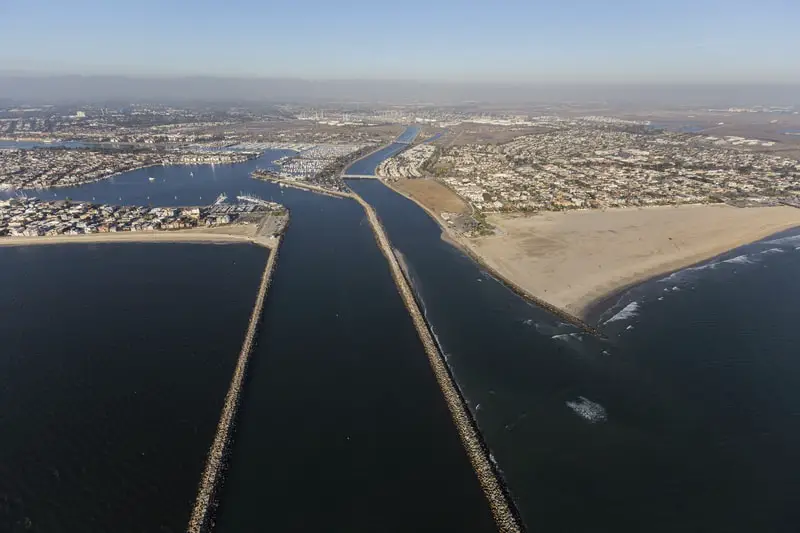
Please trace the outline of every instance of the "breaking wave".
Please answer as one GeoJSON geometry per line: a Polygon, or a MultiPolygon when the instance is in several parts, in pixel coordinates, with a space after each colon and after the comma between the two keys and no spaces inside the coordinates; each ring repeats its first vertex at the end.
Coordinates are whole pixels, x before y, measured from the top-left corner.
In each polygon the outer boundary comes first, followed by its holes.
{"type": "Polygon", "coordinates": [[[795,235],[793,236],[785,237],[765,242],[766,244],[775,245],[784,245],[795,244],[800,242],[800,235],[795,235]]]}
{"type": "Polygon", "coordinates": [[[770,248],[759,253],[764,254],[783,253],[784,251],[783,249],[779,248],[770,248]]]}
{"type": "Polygon", "coordinates": [[[702,271],[708,269],[714,270],[719,264],[718,262],[714,262],[698,266],[692,267],[688,267],[684,269],[674,272],[658,281],[663,282],[677,281],[681,279],[685,274],[702,271]]]}
{"type": "Polygon", "coordinates": [[[747,255],[741,255],[733,258],[722,261],[723,263],[738,264],[753,264],[754,262],[750,259],[749,259],[747,255]]]}
{"type": "Polygon", "coordinates": [[[639,308],[639,304],[635,301],[630,303],[610,318],[604,322],[607,324],[613,322],[622,320],[626,320],[637,316],[637,312],[639,308]]]}
{"type": "Polygon", "coordinates": [[[601,405],[580,395],[577,401],[568,401],[564,403],[577,414],[591,423],[595,423],[604,422],[607,418],[607,414],[605,408],[601,405]]]}
{"type": "Polygon", "coordinates": [[[565,342],[569,342],[571,338],[578,341],[582,341],[584,336],[579,333],[566,333],[562,334],[553,335],[550,339],[560,340],[565,342]]]}

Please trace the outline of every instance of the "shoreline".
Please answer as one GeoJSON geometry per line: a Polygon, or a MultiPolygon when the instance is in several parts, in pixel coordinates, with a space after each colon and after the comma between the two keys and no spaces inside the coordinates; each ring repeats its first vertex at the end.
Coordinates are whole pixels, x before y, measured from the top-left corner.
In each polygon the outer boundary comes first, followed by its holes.
{"type": "MultiPolygon", "coordinates": [[[[533,294],[489,263],[490,258],[484,258],[473,242],[451,230],[432,210],[404,192],[392,186],[392,182],[381,178],[384,185],[418,205],[435,220],[442,230],[441,238],[467,255],[499,281],[520,296],[593,334],[605,337],[599,328],[598,320],[602,314],[614,305],[624,293],[653,279],[697,265],[702,264],[742,246],[752,244],[776,234],[800,227],[800,212],[797,220],[773,225],[752,233],[747,236],[683,257],[670,257],[666,253],[663,261],[634,275],[623,275],[616,279],[595,287],[573,303],[575,309],[569,310],[557,306],[533,294]]],[[[628,210],[620,209],[616,211],[641,211],[637,208],[628,210]]],[[[665,209],[664,205],[653,209],[665,209]]]]}
{"type": "MultiPolygon", "coordinates": [[[[598,331],[600,326],[597,322],[601,315],[615,304],[624,293],[651,280],[697,265],[702,264],[742,246],[749,245],[779,233],[800,227],[800,221],[794,221],[757,232],[754,236],[734,240],[711,248],[706,251],[698,252],[686,257],[670,257],[666,254],[663,261],[640,272],[611,279],[605,283],[594,287],[570,305],[574,307],[574,311],[567,311],[547,302],[545,306],[555,308],[587,325],[591,330],[598,331]]],[[[480,264],[484,266],[504,283],[516,292],[529,295],[534,302],[542,299],[531,295],[528,291],[487,263],[469,241],[463,246],[468,249],[468,254],[480,264]]]]}
{"type": "Polygon", "coordinates": [[[403,191],[391,186],[391,182],[380,177],[379,181],[393,191],[413,202],[427,213],[439,226],[441,230],[441,239],[460,251],[475,262],[479,267],[487,272],[510,290],[527,301],[549,312],[586,332],[604,339],[605,335],[588,321],[535,296],[490,265],[475,251],[467,243],[462,242],[462,238],[445,225],[443,220],[429,208],[403,191]]]}
{"type": "Polygon", "coordinates": [[[596,298],[583,305],[581,313],[586,317],[587,322],[599,325],[600,318],[615,306],[629,291],[653,281],[687,269],[697,267],[712,262],[716,259],[724,256],[739,248],[755,244],[795,229],[800,229],[800,223],[795,223],[783,228],[771,231],[757,238],[740,242],[720,252],[714,253],[703,258],[689,262],[677,267],[668,268],[631,281],[596,298]]]}
{"type": "MultiPolygon", "coordinates": [[[[252,244],[272,249],[277,245],[276,241],[255,235],[239,234],[220,232],[213,232],[203,229],[182,230],[149,232],[140,231],[134,232],[100,233],[76,235],[66,235],[31,237],[0,237],[0,247],[31,246],[67,244],[108,243],[124,243],[128,242],[149,243],[147,242],[218,244],[252,244]]],[[[236,228],[241,228],[244,226],[232,226],[236,228]]]]}

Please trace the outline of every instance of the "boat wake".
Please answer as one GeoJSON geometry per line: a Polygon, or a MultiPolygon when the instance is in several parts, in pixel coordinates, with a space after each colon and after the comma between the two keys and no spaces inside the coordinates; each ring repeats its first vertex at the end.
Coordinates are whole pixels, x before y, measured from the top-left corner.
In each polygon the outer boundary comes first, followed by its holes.
{"type": "Polygon", "coordinates": [[[580,416],[591,423],[597,423],[607,421],[607,414],[605,408],[601,405],[580,395],[577,401],[569,401],[565,402],[567,406],[580,416]]]}

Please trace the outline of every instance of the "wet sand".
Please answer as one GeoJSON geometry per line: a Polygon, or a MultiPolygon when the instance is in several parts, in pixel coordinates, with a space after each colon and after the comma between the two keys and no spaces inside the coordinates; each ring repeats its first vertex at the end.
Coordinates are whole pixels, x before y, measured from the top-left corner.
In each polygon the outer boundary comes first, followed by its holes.
{"type": "Polygon", "coordinates": [[[583,319],[596,303],[624,288],[658,275],[692,265],[777,232],[800,225],[800,210],[788,207],[738,208],[720,205],[692,205],[688,206],[562,212],[531,215],[489,215],[487,220],[497,228],[497,235],[470,239],[456,237],[458,241],[506,280],[534,296],[583,319]]]}

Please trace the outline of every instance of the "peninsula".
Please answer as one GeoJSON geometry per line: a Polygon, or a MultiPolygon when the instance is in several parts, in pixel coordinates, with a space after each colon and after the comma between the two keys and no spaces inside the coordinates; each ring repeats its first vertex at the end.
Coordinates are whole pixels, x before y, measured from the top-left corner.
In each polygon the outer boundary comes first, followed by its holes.
{"type": "Polygon", "coordinates": [[[520,292],[585,321],[592,304],[624,288],[660,274],[677,270],[800,224],[799,161],[764,152],[771,143],[746,144],[700,135],[653,131],[638,123],[601,117],[584,117],[570,120],[548,118],[537,123],[538,133],[517,136],[502,144],[487,142],[441,146],[419,145],[384,162],[377,170],[387,185],[419,204],[443,227],[445,237],[520,292]]]}
{"type": "Polygon", "coordinates": [[[226,203],[222,194],[214,205],[202,207],[166,207],[118,206],[77,202],[44,202],[35,198],[21,197],[0,201],[0,246],[42,245],[81,242],[249,242],[271,248],[275,247],[288,222],[288,210],[279,204],[252,197],[242,197],[244,201],[234,204],[226,203]]]}

